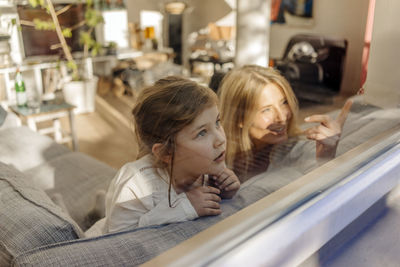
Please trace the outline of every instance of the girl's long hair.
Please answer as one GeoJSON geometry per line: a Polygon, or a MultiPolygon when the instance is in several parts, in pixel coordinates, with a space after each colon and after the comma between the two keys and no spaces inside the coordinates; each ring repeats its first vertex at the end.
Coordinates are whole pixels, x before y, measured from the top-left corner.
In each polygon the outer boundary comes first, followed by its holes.
{"type": "Polygon", "coordinates": [[[169,175],[169,193],[173,182],[173,167],[175,151],[176,138],[176,134],[186,126],[193,122],[198,115],[205,109],[214,105],[218,105],[218,99],[215,93],[210,89],[185,78],[174,76],[169,76],[159,80],[153,85],[143,89],[139,93],[134,107],[132,111],[135,130],[136,135],[139,146],[139,152],[137,158],[140,158],[147,154],[151,154],[153,145],[157,143],[162,144],[160,152],[156,159],[155,164],[159,167],[167,168],[169,175]],[[167,155],[170,159],[167,163],[161,159],[167,155]]]}
{"type": "Polygon", "coordinates": [[[222,125],[225,130],[227,139],[227,165],[231,168],[235,168],[235,159],[239,156],[245,163],[247,172],[248,163],[253,159],[253,144],[250,138],[249,130],[253,119],[257,111],[257,103],[262,91],[267,85],[272,83],[281,89],[287,100],[292,114],[288,127],[288,132],[289,136],[294,136],[300,131],[297,124],[298,106],[298,102],[290,85],[286,79],[276,70],[255,65],[247,65],[245,66],[231,70],[223,79],[219,88],[221,120],[222,125]]]}

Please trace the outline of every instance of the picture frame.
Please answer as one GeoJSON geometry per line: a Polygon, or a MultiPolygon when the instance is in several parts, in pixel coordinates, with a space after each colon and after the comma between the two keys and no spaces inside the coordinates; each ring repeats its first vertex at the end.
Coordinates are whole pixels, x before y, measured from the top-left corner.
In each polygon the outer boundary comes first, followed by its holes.
{"type": "Polygon", "coordinates": [[[313,0],[271,0],[271,24],[282,24],[300,26],[311,26],[313,23],[313,0]]]}

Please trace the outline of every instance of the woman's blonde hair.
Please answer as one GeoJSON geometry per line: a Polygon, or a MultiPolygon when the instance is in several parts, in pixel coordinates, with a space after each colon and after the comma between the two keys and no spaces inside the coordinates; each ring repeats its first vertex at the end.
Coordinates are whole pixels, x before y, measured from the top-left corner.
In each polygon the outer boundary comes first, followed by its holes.
{"type": "Polygon", "coordinates": [[[297,134],[299,130],[297,125],[298,103],[291,87],[287,80],[276,70],[272,68],[267,68],[255,65],[245,65],[245,66],[231,70],[223,79],[219,88],[221,122],[226,134],[227,142],[227,165],[234,169],[235,158],[239,156],[246,161],[246,165],[253,158],[253,144],[250,138],[249,130],[253,119],[257,111],[257,102],[263,89],[269,84],[273,84],[280,88],[287,99],[292,115],[288,127],[288,132],[289,136],[293,136],[297,134]]]}

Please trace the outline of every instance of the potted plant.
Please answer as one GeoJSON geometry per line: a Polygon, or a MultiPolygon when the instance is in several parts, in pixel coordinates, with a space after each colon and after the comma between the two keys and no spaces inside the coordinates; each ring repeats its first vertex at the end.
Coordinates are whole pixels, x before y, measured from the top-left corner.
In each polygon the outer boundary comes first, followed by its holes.
{"type": "Polygon", "coordinates": [[[60,43],[57,45],[52,45],[56,48],[61,47],[66,60],[66,71],[62,71],[64,76],[63,91],[65,100],[78,108],[74,110],[78,113],[94,111],[94,104],[98,78],[92,75],[91,67],[91,61],[89,58],[89,51],[93,57],[98,54],[102,46],[94,40],[93,35],[94,28],[100,23],[104,22],[100,12],[94,9],[92,0],[85,0],[86,5],[84,19],[77,24],[71,27],[66,27],[60,24],[58,17],[69,9],[73,4],[67,5],[61,9],[56,11],[51,0],[29,0],[31,7],[40,7],[46,10],[52,19],[47,21],[39,19],[34,19],[33,23],[36,29],[47,30],[55,30],[60,43]],[[73,57],[70,48],[67,44],[66,39],[72,37],[72,30],[79,27],[85,27],[85,29],[80,31],[80,36],[79,40],[81,45],[83,45],[83,49],[81,69],[79,69],[77,62],[73,57]]]}

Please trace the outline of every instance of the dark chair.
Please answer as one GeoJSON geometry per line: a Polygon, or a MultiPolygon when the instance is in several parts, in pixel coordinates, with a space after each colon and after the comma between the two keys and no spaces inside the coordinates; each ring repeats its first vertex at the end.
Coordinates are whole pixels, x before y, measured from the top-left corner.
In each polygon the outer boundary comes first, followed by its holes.
{"type": "Polygon", "coordinates": [[[228,72],[224,71],[215,71],[212,76],[211,78],[208,86],[216,93],[218,93],[218,91],[220,84],[222,80],[226,74],[228,72]]]}
{"type": "Polygon", "coordinates": [[[276,62],[276,67],[288,80],[291,84],[294,91],[299,101],[300,106],[310,104],[324,104],[331,103],[334,96],[338,94],[340,90],[347,47],[347,40],[340,38],[336,38],[307,34],[299,34],[292,37],[289,41],[282,59],[276,62]]]}

